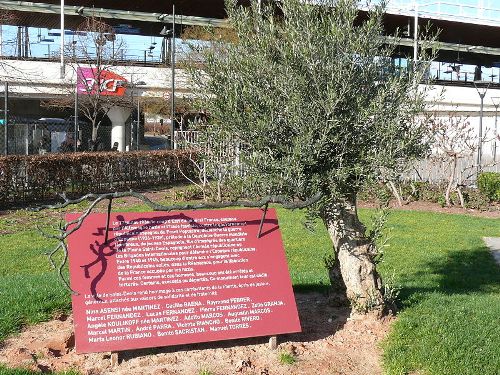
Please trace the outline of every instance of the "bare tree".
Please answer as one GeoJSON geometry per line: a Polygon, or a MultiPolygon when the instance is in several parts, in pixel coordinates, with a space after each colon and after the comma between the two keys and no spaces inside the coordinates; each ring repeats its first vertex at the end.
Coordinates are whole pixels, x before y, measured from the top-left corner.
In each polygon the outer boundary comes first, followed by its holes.
{"type": "Polygon", "coordinates": [[[75,38],[71,44],[67,46],[65,52],[69,66],[74,70],[77,92],[72,87],[63,98],[51,100],[45,105],[61,108],[73,108],[75,104],[75,95],[78,95],[78,105],[79,113],[92,125],[91,144],[91,149],[95,150],[99,143],[98,139],[99,129],[105,117],[113,106],[133,107],[132,97],[125,95],[126,79],[110,71],[121,60],[126,48],[125,42],[115,34],[111,26],[103,22],[98,17],[87,17],[75,34],[75,38]]]}
{"type": "MultiPolygon", "coordinates": [[[[476,173],[477,167],[473,160],[478,148],[478,137],[474,128],[467,117],[457,116],[450,114],[445,118],[435,115],[431,116],[428,121],[431,132],[434,151],[430,157],[431,167],[438,165],[442,167],[446,174],[446,178],[447,182],[444,194],[446,205],[451,207],[452,203],[451,195],[454,190],[457,193],[461,206],[465,208],[465,203],[462,192],[463,182],[469,179],[476,173]],[[470,160],[470,162],[461,167],[463,160],[470,160]]],[[[486,132],[480,141],[483,143],[490,141],[488,132],[486,132]]]]}

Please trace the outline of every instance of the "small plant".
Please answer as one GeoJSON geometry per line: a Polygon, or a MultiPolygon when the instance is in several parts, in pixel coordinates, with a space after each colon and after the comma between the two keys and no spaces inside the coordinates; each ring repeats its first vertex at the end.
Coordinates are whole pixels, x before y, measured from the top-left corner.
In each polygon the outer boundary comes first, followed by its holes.
{"type": "Polygon", "coordinates": [[[363,314],[379,309],[381,307],[381,303],[377,300],[375,290],[374,292],[369,293],[365,299],[361,295],[357,295],[353,298],[350,298],[350,303],[353,310],[358,313],[363,314]]]}
{"type": "Polygon", "coordinates": [[[279,358],[280,363],[282,364],[291,365],[295,363],[296,362],[296,358],[295,357],[292,353],[286,352],[281,352],[279,358]]]}
{"type": "Polygon", "coordinates": [[[372,225],[367,237],[370,243],[370,254],[375,264],[382,262],[383,256],[383,251],[385,247],[388,247],[389,237],[390,232],[385,229],[389,214],[389,210],[387,207],[379,210],[377,212],[372,218],[372,225]]]}
{"type": "Polygon", "coordinates": [[[383,296],[384,302],[386,307],[394,312],[396,311],[397,302],[401,289],[401,287],[395,283],[395,275],[393,275],[384,279],[382,293],[383,291],[383,296]]]}
{"type": "Polygon", "coordinates": [[[195,200],[200,199],[203,197],[203,193],[198,187],[193,185],[190,185],[180,190],[176,190],[174,194],[174,199],[177,201],[191,201],[195,200]]]}
{"type": "Polygon", "coordinates": [[[213,373],[207,369],[200,369],[198,373],[198,375],[213,375],[213,373]]]}
{"type": "Polygon", "coordinates": [[[335,259],[335,255],[333,254],[325,254],[323,257],[324,264],[327,270],[329,270],[333,268],[335,264],[336,260],[335,259]]]}
{"type": "Polygon", "coordinates": [[[440,196],[439,197],[437,202],[441,207],[445,207],[446,205],[446,199],[444,195],[440,196]]]}

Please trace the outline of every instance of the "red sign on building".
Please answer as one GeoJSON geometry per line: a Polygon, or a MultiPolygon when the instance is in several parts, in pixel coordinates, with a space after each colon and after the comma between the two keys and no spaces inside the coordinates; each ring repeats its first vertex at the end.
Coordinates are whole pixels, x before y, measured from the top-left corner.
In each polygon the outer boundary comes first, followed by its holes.
{"type": "MultiPolygon", "coordinates": [[[[108,245],[104,243],[106,214],[92,214],[79,229],[69,237],[70,273],[71,287],[80,294],[72,296],[77,352],[81,353],[132,349],[299,332],[300,325],[275,210],[269,209],[263,226],[261,239],[257,237],[262,211],[257,209],[239,210],[212,210],[160,213],[112,213],[108,245]]],[[[66,219],[71,220],[77,216],[71,213],[66,219]]]]}
{"type": "Polygon", "coordinates": [[[114,96],[124,96],[126,91],[125,85],[127,81],[125,78],[109,70],[100,70],[96,68],[84,67],[79,67],[76,72],[77,76],[77,85],[78,93],[85,95],[114,96]]]}

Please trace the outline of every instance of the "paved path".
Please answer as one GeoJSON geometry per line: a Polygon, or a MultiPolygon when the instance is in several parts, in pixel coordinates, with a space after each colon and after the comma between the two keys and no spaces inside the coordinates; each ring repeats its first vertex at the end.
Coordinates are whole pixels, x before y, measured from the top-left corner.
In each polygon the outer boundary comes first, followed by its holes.
{"type": "Polygon", "coordinates": [[[496,262],[500,265],[500,237],[484,237],[483,239],[486,244],[489,248],[496,262]]]}

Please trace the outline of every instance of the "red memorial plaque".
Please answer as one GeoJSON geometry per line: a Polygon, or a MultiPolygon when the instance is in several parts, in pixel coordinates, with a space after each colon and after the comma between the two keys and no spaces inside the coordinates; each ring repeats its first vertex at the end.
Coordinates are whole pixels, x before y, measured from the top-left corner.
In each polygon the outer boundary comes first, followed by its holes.
{"type": "MultiPolygon", "coordinates": [[[[77,353],[124,350],[297,332],[301,330],[276,214],[272,208],[268,212],[263,226],[261,239],[257,237],[262,211],[258,209],[238,210],[210,210],[177,212],[115,213],[111,215],[108,245],[104,243],[106,220],[106,214],[91,214],[80,229],[69,236],[70,286],[79,294],[72,297],[77,353]]],[[[69,213],[67,220],[74,220],[78,215],[69,213]]]]}

